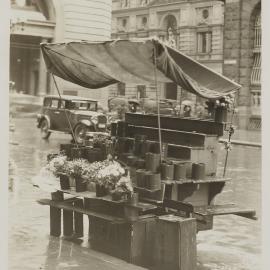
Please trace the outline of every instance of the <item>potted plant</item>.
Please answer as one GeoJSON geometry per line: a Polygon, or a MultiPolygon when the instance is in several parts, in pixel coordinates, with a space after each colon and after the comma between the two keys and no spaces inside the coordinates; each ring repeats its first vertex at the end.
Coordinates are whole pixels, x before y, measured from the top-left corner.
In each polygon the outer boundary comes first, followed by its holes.
{"type": "Polygon", "coordinates": [[[109,191],[114,189],[116,184],[119,180],[125,173],[125,169],[117,162],[112,160],[105,160],[99,170],[97,171],[96,176],[96,181],[97,195],[99,195],[98,192],[102,188],[106,190],[106,196],[109,192],[109,191]]]}
{"type": "Polygon", "coordinates": [[[68,165],[67,156],[62,154],[57,154],[59,155],[56,155],[51,159],[47,162],[46,169],[53,173],[56,177],[60,179],[60,185],[61,189],[68,189],[70,188],[68,174],[67,176],[67,171],[68,165]]]}
{"type": "Polygon", "coordinates": [[[94,148],[98,148],[100,149],[102,153],[103,159],[107,159],[108,157],[108,155],[113,156],[114,156],[114,148],[113,143],[109,136],[110,135],[104,134],[94,134],[93,137],[93,144],[94,148]]]}
{"type": "MultiPolygon", "coordinates": [[[[71,178],[72,179],[71,181],[75,180],[75,186],[76,192],[81,192],[86,191],[87,184],[86,175],[88,170],[89,164],[85,159],[75,159],[73,160],[68,162],[68,174],[71,178]]],[[[73,185],[74,187],[74,182],[73,185]]]]}
{"type": "Polygon", "coordinates": [[[111,192],[113,201],[114,200],[118,200],[125,199],[130,201],[128,202],[132,202],[132,204],[136,204],[137,203],[136,200],[134,200],[136,196],[133,197],[133,194],[135,194],[133,189],[132,182],[129,175],[125,176],[122,176],[119,180],[115,185],[115,189],[111,192]]]}
{"type": "Polygon", "coordinates": [[[215,101],[215,122],[220,122],[218,123],[227,122],[227,113],[232,109],[234,101],[234,95],[232,94],[230,94],[226,96],[221,98],[220,99],[215,101]]]}

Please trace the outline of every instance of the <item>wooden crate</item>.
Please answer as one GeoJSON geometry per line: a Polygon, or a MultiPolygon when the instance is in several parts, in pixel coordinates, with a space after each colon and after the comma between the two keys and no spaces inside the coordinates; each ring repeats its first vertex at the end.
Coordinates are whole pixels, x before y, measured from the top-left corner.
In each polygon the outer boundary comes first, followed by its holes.
{"type": "Polygon", "coordinates": [[[94,217],[89,217],[91,230],[90,231],[90,243],[92,248],[127,261],[134,264],[149,266],[149,265],[153,264],[153,255],[151,246],[153,246],[156,218],[152,215],[147,215],[142,217],[141,217],[135,222],[127,222],[120,224],[114,224],[105,219],[94,217]]]}
{"type": "Polygon", "coordinates": [[[169,215],[158,217],[157,224],[156,233],[155,256],[155,266],[157,269],[176,270],[196,270],[196,231],[197,233],[196,224],[196,219],[192,218],[185,218],[169,215]]]}

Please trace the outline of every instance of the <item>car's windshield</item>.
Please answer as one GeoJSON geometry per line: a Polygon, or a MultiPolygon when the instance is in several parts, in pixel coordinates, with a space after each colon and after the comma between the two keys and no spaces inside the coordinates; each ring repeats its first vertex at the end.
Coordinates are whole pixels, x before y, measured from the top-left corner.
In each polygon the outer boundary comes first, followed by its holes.
{"type": "Polygon", "coordinates": [[[80,101],[71,101],[67,103],[66,108],[68,109],[79,110],[83,110],[96,111],[97,109],[97,102],[91,101],[92,102],[87,101],[83,101],[84,100],[80,101]]]}

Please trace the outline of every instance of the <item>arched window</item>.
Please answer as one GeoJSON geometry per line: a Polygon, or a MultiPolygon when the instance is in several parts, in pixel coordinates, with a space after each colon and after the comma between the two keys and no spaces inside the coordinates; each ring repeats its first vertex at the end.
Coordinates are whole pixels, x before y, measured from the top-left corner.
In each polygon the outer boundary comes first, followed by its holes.
{"type": "Polygon", "coordinates": [[[253,65],[251,75],[251,85],[260,85],[261,73],[261,13],[260,13],[256,15],[254,25],[254,35],[253,60],[254,58],[253,65]]]}

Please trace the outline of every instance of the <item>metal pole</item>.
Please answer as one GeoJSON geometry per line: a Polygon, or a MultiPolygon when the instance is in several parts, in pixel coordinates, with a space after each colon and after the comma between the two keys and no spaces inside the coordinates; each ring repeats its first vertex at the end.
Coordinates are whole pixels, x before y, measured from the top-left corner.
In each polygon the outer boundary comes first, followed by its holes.
{"type": "Polygon", "coordinates": [[[156,94],[157,103],[158,117],[158,129],[159,139],[160,155],[161,160],[162,158],[162,144],[161,131],[160,114],[160,106],[159,93],[157,83],[157,71],[156,54],[156,48],[154,43],[154,72],[155,78],[156,94]]]}
{"type": "MultiPolygon", "coordinates": [[[[79,147],[76,141],[75,135],[72,128],[69,117],[68,117],[65,107],[64,108],[65,115],[68,121],[70,130],[71,130],[72,136],[75,142],[76,147],[79,148],[79,147]]],[[[58,86],[55,79],[54,75],[51,72],[52,77],[58,93],[60,100],[61,104],[64,104],[61,102],[63,102],[58,86]]]]}

